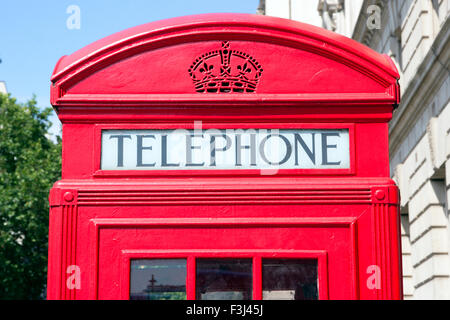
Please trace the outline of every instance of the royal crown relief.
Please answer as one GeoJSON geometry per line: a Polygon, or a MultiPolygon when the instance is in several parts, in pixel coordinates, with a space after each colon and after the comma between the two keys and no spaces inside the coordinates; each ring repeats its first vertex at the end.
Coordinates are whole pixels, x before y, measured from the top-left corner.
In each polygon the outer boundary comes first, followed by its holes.
{"type": "Polygon", "coordinates": [[[256,91],[257,85],[261,77],[263,70],[262,66],[251,55],[237,50],[231,49],[229,41],[222,41],[222,49],[209,52],[202,55],[196,59],[188,70],[189,74],[193,81],[195,89],[198,93],[252,93],[256,91]]]}

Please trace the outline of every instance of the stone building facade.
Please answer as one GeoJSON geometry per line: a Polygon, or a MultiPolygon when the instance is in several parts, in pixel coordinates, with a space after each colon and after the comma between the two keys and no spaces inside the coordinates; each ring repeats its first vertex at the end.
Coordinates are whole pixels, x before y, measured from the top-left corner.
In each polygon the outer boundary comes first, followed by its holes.
{"type": "Polygon", "coordinates": [[[449,214],[450,192],[450,55],[449,26],[450,0],[260,0],[259,13],[293,19],[323,27],[359,41],[377,51],[391,56],[399,69],[402,100],[394,115],[389,127],[391,176],[399,184],[401,197],[402,241],[404,288],[404,299],[450,299],[450,223],[449,214]]]}

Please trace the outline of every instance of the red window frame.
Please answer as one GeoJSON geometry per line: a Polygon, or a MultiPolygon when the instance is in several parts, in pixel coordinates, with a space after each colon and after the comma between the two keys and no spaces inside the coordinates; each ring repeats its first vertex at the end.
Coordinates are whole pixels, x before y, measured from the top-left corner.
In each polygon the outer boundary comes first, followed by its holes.
{"type": "Polygon", "coordinates": [[[138,259],[186,259],[186,296],[187,300],[196,300],[196,259],[201,258],[245,258],[252,259],[252,295],[253,300],[262,300],[262,259],[266,258],[297,259],[306,259],[317,260],[318,268],[318,294],[319,300],[328,300],[328,275],[327,252],[323,250],[241,250],[122,250],[121,254],[120,265],[121,274],[120,285],[120,295],[122,300],[128,300],[130,296],[130,272],[131,260],[138,259]]]}

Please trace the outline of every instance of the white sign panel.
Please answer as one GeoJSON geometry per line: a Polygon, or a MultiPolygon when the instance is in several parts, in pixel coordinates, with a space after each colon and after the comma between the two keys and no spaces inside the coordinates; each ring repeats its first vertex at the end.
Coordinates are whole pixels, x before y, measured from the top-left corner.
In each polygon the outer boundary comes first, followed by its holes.
{"type": "Polygon", "coordinates": [[[350,168],[349,129],[227,129],[189,130],[177,129],[175,130],[102,130],[101,170],[203,170],[226,169],[337,169],[350,168]]]}
{"type": "Polygon", "coordinates": [[[295,290],[263,290],[263,300],[295,300],[295,290]]]}

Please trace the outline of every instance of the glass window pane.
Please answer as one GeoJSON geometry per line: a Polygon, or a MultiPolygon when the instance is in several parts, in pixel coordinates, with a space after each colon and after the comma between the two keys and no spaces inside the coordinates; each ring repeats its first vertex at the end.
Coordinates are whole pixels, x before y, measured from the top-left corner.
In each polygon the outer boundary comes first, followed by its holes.
{"type": "Polygon", "coordinates": [[[262,259],[263,300],[318,300],[317,277],[317,261],[310,259],[262,259]]]}
{"type": "Polygon", "coordinates": [[[131,261],[130,284],[130,300],[186,300],[186,259],[137,259],[131,261]]]}
{"type": "Polygon", "coordinates": [[[250,300],[252,297],[252,263],[251,259],[196,259],[196,298],[200,300],[250,300]]]}

